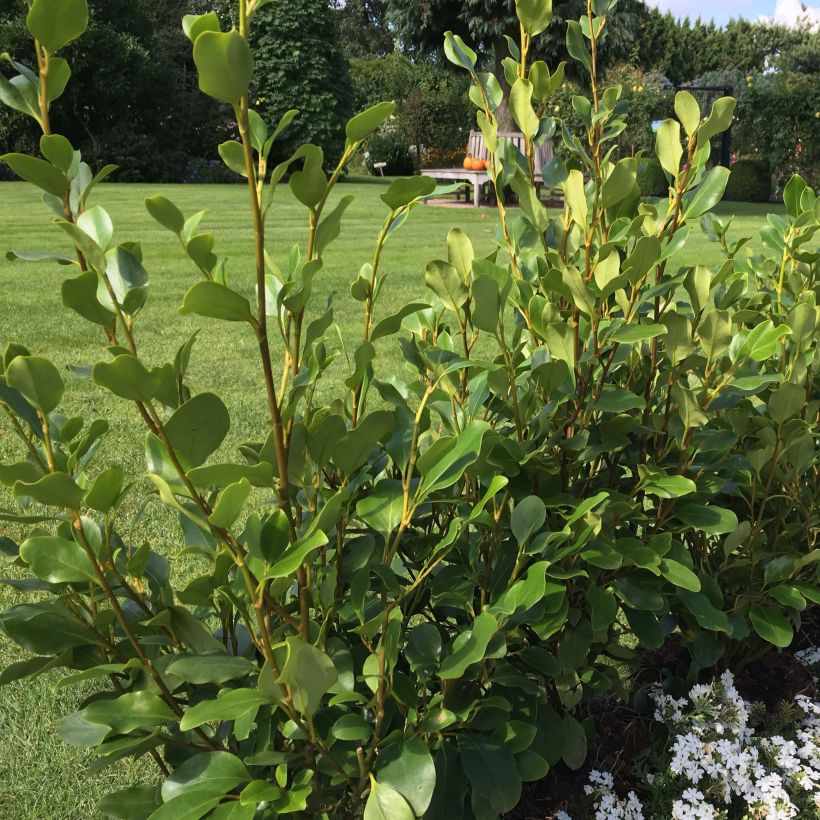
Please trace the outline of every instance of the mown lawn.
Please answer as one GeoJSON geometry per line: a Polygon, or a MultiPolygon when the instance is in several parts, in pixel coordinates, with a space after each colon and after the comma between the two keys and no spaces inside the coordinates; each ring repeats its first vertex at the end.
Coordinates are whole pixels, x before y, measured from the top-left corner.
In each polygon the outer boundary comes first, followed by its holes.
{"type": "MultiPolygon", "coordinates": [[[[143,208],[144,197],[158,192],[172,199],[187,215],[204,208],[210,210],[203,227],[215,230],[217,254],[227,256],[232,285],[251,296],[253,285],[253,258],[245,189],[240,186],[146,186],[107,184],[98,189],[92,204],[103,204],[113,217],[118,241],[141,241],[145,266],[151,276],[150,301],[138,319],[137,338],[146,359],[155,365],[172,359],[177,348],[197,327],[203,327],[194,348],[188,379],[195,393],[210,389],[221,395],[232,414],[233,428],[226,453],[239,441],[264,435],[256,425],[263,417],[264,396],[259,388],[259,369],[254,340],[246,328],[176,314],[183,293],[198,277],[187,264],[175,238],[152,221],[143,208]]],[[[49,820],[97,817],[95,803],[104,792],[153,774],[142,764],[123,764],[90,776],[84,752],[65,746],[55,733],[59,718],[76,707],[84,693],[74,689],[55,690],[58,674],[0,687],[0,818],[49,820]]],[[[104,356],[102,334],[61,306],[60,286],[67,269],[55,265],[6,262],[7,249],[68,251],[69,245],[31,186],[0,182],[0,350],[11,340],[51,357],[59,367],[90,363],[104,356]]],[[[361,333],[361,306],[349,296],[349,284],[372,253],[373,242],[387,210],[378,197],[386,181],[340,185],[333,199],[352,192],[357,197],[344,217],[342,235],[325,254],[324,268],[317,279],[313,304],[316,313],[332,294],[337,325],[326,334],[327,343],[341,352],[322,390],[327,398],[347,372],[347,362],[361,333]]],[[[496,225],[494,209],[457,209],[421,206],[387,246],[381,269],[390,275],[377,319],[424,295],[423,272],[428,260],[446,255],[445,237],[449,228],[457,225],[470,235],[479,254],[492,250],[496,225]]],[[[63,413],[107,418],[112,426],[101,461],[117,459],[136,479],[144,470],[142,443],[144,433],[136,410],[66,372],[67,389],[63,413]]],[[[282,186],[268,222],[268,250],[277,262],[283,262],[293,244],[307,236],[305,210],[282,186]]],[[[134,542],[152,538],[172,558],[178,546],[175,523],[157,504],[137,512],[136,504],[119,527],[134,542]]],[[[719,213],[737,213],[731,237],[754,234],[763,224],[766,212],[776,207],[732,204],[719,207],[719,213]]],[[[673,260],[679,264],[717,263],[720,252],[695,229],[686,250],[673,260]]],[[[375,367],[383,373],[400,373],[403,363],[394,339],[385,341],[375,367]]],[[[0,634],[0,669],[23,656],[0,634]]],[[[8,429],[0,424],[0,460],[17,452],[8,429]]],[[[4,586],[0,590],[0,609],[20,601],[21,593],[4,586]]],[[[176,571],[191,572],[191,566],[182,558],[176,571]]],[[[15,568],[0,569],[0,574],[15,575],[15,568]]],[[[9,500],[0,494],[0,507],[9,500]]]]}

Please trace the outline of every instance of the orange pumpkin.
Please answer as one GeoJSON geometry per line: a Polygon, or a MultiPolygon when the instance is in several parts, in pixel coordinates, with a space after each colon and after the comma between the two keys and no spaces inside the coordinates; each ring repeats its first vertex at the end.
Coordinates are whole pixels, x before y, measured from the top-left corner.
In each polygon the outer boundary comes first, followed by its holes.
{"type": "Polygon", "coordinates": [[[481,166],[481,170],[487,171],[488,167],[488,163],[489,164],[487,159],[482,159],[481,161],[480,159],[481,166]]]}
{"type": "Polygon", "coordinates": [[[465,158],[463,162],[463,168],[468,170],[472,169],[473,158],[471,154],[468,154],[465,158]]]}

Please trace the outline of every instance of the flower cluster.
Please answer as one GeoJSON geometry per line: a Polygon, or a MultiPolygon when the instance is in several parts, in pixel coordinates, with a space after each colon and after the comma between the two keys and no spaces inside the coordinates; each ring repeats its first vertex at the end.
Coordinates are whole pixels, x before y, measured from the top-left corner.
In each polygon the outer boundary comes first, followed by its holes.
{"type": "MultiPolygon", "coordinates": [[[[743,805],[746,820],[785,820],[816,815],[804,813],[820,811],[820,703],[804,695],[797,695],[779,734],[762,731],[753,725],[752,708],[739,694],[731,673],[727,671],[710,683],[694,685],[686,698],[676,698],[659,691],[650,693],[655,705],[654,718],[669,730],[668,756],[658,763],[659,772],[646,774],[647,790],[656,798],[661,795],[672,820],[726,820],[730,810],[743,805]]],[[[619,797],[614,790],[614,778],[610,773],[593,770],[583,791],[592,800],[594,820],[644,820],[644,807],[634,791],[625,798],[619,797]]],[[[798,659],[815,672],[820,668],[820,651],[812,649],[798,653],[798,659]]],[[[555,813],[555,820],[572,820],[566,812],[555,813]]]]}
{"type": "MultiPolygon", "coordinates": [[[[630,791],[625,799],[619,797],[614,790],[614,779],[611,773],[593,770],[589,772],[588,785],[584,785],[584,793],[593,800],[594,820],[644,820],[643,807],[635,792],[630,791]]],[[[553,815],[554,820],[573,820],[567,812],[560,810],[553,815]]]]}
{"type": "Polygon", "coordinates": [[[671,756],[664,779],[667,785],[686,787],[672,805],[673,820],[692,820],[696,818],[724,818],[726,806],[738,801],[745,803],[749,817],[782,820],[798,816],[799,809],[795,802],[820,802],[820,705],[803,696],[797,696],[796,701],[800,716],[791,728],[791,737],[758,735],[750,723],[751,706],[738,693],[731,673],[727,671],[718,680],[693,686],[687,698],[676,699],[656,691],[652,696],[656,706],[655,717],[670,729],[671,756]]]}

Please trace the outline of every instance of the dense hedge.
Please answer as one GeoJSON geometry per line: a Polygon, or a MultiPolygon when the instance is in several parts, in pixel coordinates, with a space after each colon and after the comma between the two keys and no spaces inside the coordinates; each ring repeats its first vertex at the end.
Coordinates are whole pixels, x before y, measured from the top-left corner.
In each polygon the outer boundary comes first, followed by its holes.
{"type": "Polygon", "coordinates": [[[397,100],[397,126],[406,134],[408,145],[449,152],[463,150],[466,145],[471,125],[470,105],[467,94],[468,84],[464,78],[450,70],[430,63],[413,63],[400,54],[392,54],[385,58],[355,59],[350,64],[356,109],[364,108],[384,99],[397,100]]]}
{"type": "Polygon", "coordinates": [[[344,147],[344,125],[354,108],[354,96],[347,64],[340,49],[332,15],[325,0],[293,0],[287,4],[273,3],[260,9],[253,39],[255,63],[254,81],[255,107],[272,128],[288,109],[297,108],[300,113],[290,129],[276,145],[272,159],[276,162],[283,160],[304,142],[314,142],[323,148],[328,165],[336,164],[344,147]]]}
{"type": "Polygon", "coordinates": [[[724,197],[726,200],[748,202],[767,202],[771,197],[772,192],[771,177],[771,169],[765,160],[745,159],[739,161],[732,166],[724,197]]]}
{"type": "Polygon", "coordinates": [[[733,130],[733,148],[742,154],[753,154],[766,160],[772,169],[778,188],[782,188],[794,172],[803,175],[809,184],[815,186],[820,182],[820,85],[816,75],[781,70],[755,76],[742,97],[733,130]]]}
{"type": "Polygon", "coordinates": [[[638,164],[637,171],[637,182],[641,191],[645,196],[660,197],[666,195],[668,188],[668,182],[659,162],[655,157],[642,157],[638,164]]]}
{"type": "MultiPolygon", "coordinates": [[[[118,181],[154,180],[161,181],[185,181],[190,158],[212,156],[217,144],[227,138],[221,129],[224,117],[218,104],[199,93],[192,59],[179,23],[180,14],[190,9],[190,0],[165,0],[163,17],[150,0],[90,0],[89,30],[83,39],[66,47],[65,55],[72,65],[72,76],[59,109],[55,109],[54,124],[94,165],[118,164],[118,181]]],[[[0,49],[30,66],[30,50],[20,12],[21,2],[0,4],[0,49]]],[[[0,110],[0,146],[9,151],[35,151],[39,135],[28,118],[4,108],[0,110]]],[[[9,66],[3,60],[2,72],[8,76],[9,66]]]]}

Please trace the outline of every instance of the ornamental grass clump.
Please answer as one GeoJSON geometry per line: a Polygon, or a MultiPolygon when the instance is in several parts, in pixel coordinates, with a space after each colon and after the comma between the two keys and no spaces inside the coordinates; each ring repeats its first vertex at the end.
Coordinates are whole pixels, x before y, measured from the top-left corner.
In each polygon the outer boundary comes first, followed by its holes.
{"type": "Polygon", "coordinates": [[[98,183],[115,169],[93,172],[65,138],[51,131],[49,112],[71,76],[60,50],[86,29],[86,0],[32,0],[27,17],[37,67],[14,61],[15,77],[0,80],[0,100],[37,120],[42,157],[8,153],[1,160],[40,190],[70,251],[63,255],[13,251],[10,256],[66,266],[61,300],[78,317],[76,332],[101,339],[100,360],[73,373],[119,399],[144,429],[146,476],[129,474],[99,447],[108,422],[69,415],[71,383],[40,351],[9,343],[1,363],[0,406],[20,453],[0,468],[0,478],[24,508],[4,513],[3,555],[29,576],[15,585],[36,595],[0,614],[3,631],[31,655],[3,672],[6,682],[54,669],[100,688],[59,726],[65,742],[94,751],[94,770],[125,757],[151,757],[157,782],[110,794],[100,807],[108,817],[269,818],[287,814],[341,818],[497,818],[519,803],[523,781],[538,780],[560,762],[579,769],[595,733],[588,700],[624,689],[627,669],[675,631],[691,655],[692,670],[744,663],[790,643],[805,608],[818,604],[817,198],[798,176],[785,189],[786,214],[771,217],[756,245],[728,241],[726,223],[708,214],[724,193],[728,170],[709,166],[710,140],[730,126],[735,101],[723,97],[707,113],[684,91],[657,133],[657,154],[669,188],[662,199],[646,199],[637,185],[637,159],[613,154],[628,112],[619,86],[598,87],[597,50],[614,0],[595,0],[567,29],[567,49],[590,79],[591,96],[572,100],[587,132],[580,140],[547,113],[564,69],[528,59],[532,41],[552,23],[549,1],[519,0],[520,37],[503,63],[512,115],[524,136],[524,152],[497,134],[502,85],[458,36],[447,34],[446,57],[468,73],[497,202],[496,247],[483,258],[456,227],[418,278],[418,299],[388,314],[380,259],[436,184],[424,176],[395,179],[383,190],[384,222],[349,290],[362,309],[361,334],[339,358],[330,341],[334,306],[311,298],[328,247],[340,235],[350,198],[334,192],[347,164],[395,108],[380,102],[349,120],[340,162],[328,168],[321,148],[307,143],[272,168],[271,149],[296,112],[272,126],[248,105],[254,59],[247,40],[262,0],[237,0],[237,28],[223,32],[215,12],[183,19],[203,92],[232,108],[241,138],[218,147],[225,165],[246,179],[255,260],[253,286],[215,248],[215,236],[162,195],[145,200],[150,216],[176,237],[192,273],[179,312],[202,318],[199,335],[156,358],[142,355],[142,341],[156,330],[143,317],[149,279],[139,243],[117,240],[98,183]],[[253,437],[232,454],[220,449],[232,424],[223,398],[188,382],[197,339],[220,333],[220,322],[235,322],[255,340],[264,408],[253,437]],[[122,527],[135,502],[158,501],[172,512],[197,573],[179,583],[165,548],[122,527]],[[273,263],[265,233],[284,179],[304,211],[309,232],[280,268],[273,263]],[[717,268],[676,262],[701,217],[725,256],[717,268]],[[535,168],[536,147],[560,133],[569,158],[535,168]],[[538,173],[566,202],[558,216],[546,211],[535,192],[538,173]],[[384,344],[400,345],[407,372],[384,372],[379,353],[384,344]],[[317,385],[332,379],[331,401],[320,403],[317,385]],[[505,189],[515,193],[521,208],[505,206],[505,189]]]}

